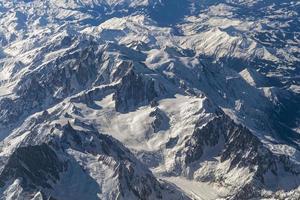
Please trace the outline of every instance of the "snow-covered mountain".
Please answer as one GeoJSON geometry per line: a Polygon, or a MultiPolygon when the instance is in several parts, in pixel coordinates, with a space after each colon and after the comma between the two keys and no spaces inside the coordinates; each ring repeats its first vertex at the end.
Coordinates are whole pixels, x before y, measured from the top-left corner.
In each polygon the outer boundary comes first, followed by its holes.
{"type": "Polygon", "coordinates": [[[300,5],[299,1],[226,0],[202,1],[182,0],[45,0],[26,0],[20,1],[0,1],[0,199],[189,199],[300,199],[300,40],[299,19],[300,5]]]}

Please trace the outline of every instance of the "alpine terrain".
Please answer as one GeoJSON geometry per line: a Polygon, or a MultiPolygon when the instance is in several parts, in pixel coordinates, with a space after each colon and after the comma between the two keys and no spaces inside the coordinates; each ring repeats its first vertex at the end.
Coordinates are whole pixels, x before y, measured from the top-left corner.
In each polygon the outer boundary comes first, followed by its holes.
{"type": "Polygon", "coordinates": [[[296,0],[0,0],[0,200],[7,200],[187,200],[213,200],[217,199],[236,200],[261,199],[300,200],[300,1],[296,0]]]}

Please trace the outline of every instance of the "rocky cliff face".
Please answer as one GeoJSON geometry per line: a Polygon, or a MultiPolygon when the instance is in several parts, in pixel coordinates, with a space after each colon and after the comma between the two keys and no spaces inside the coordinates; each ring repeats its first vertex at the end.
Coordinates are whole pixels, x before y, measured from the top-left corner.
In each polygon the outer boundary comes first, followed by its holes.
{"type": "Polygon", "coordinates": [[[40,146],[36,146],[20,147],[12,154],[4,168],[1,174],[1,183],[2,187],[5,186],[5,181],[12,179],[22,179],[21,185],[23,188],[30,189],[36,189],[40,187],[51,188],[50,182],[57,182],[59,179],[59,175],[64,169],[64,163],[59,160],[56,154],[50,147],[45,144],[41,144],[40,146]]]}
{"type": "MultiPolygon", "coordinates": [[[[299,175],[299,165],[292,164],[288,156],[282,155],[275,155],[265,147],[263,143],[246,128],[237,124],[226,116],[224,115],[220,115],[213,119],[203,127],[201,128],[196,125],[195,130],[190,140],[187,141],[183,154],[185,159],[185,165],[190,166],[193,171],[189,171],[189,175],[205,181],[222,181],[226,184],[228,178],[225,174],[238,169],[247,169],[251,174],[251,178],[247,180],[247,184],[242,184],[238,190],[241,191],[236,198],[245,198],[247,199],[256,197],[257,194],[251,192],[247,193],[246,191],[253,187],[251,191],[256,191],[263,188],[272,189],[281,187],[285,187],[280,182],[276,183],[272,182],[280,177],[282,173],[282,168],[284,168],[286,173],[290,174],[291,177],[299,175]],[[204,161],[202,158],[210,154],[213,151],[215,157],[219,157],[218,164],[226,163],[226,167],[224,172],[216,176],[210,176],[213,174],[209,171],[200,171],[206,173],[199,173],[195,172],[200,169],[195,167],[195,163],[204,161]]],[[[289,187],[296,187],[300,184],[295,178],[289,187]]],[[[244,178],[236,176],[236,180],[244,178]]],[[[239,183],[243,183],[242,179],[239,183]]]]}
{"type": "Polygon", "coordinates": [[[140,106],[146,105],[156,100],[159,96],[164,94],[165,90],[162,85],[159,85],[155,80],[150,77],[145,76],[137,74],[131,69],[122,79],[114,95],[115,105],[116,111],[123,112],[128,112],[133,110],[140,106]]]}

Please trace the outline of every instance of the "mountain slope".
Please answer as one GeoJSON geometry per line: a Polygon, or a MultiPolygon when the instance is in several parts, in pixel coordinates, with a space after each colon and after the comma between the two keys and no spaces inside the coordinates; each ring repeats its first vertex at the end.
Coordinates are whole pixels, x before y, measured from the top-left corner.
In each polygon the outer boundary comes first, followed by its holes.
{"type": "Polygon", "coordinates": [[[114,1],[108,0],[73,0],[64,2],[55,0],[39,1],[22,1],[0,2],[0,163],[0,198],[7,199],[120,199],[247,199],[255,198],[278,199],[297,199],[300,195],[300,155],[299,59],[299,3],[295,1],[238,1],[224,0],[195,2],[188,0],[177,1],[135,0],[114,1]]]}

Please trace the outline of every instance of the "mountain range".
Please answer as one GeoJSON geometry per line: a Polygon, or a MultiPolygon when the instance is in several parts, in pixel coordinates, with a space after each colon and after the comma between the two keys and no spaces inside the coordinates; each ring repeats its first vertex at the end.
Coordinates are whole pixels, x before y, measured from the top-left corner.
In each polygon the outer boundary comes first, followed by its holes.
{"type": "Polygon", "coordinates": [[[182,200],[196,199],[205,200],[226,199],[231,200],[264,199],[300,199],[300,2],[286,0],[84,0],[1,0],[0,5],[0,200],[51,200],[88,199],[153,200],[157,199],[182,200]]]}

